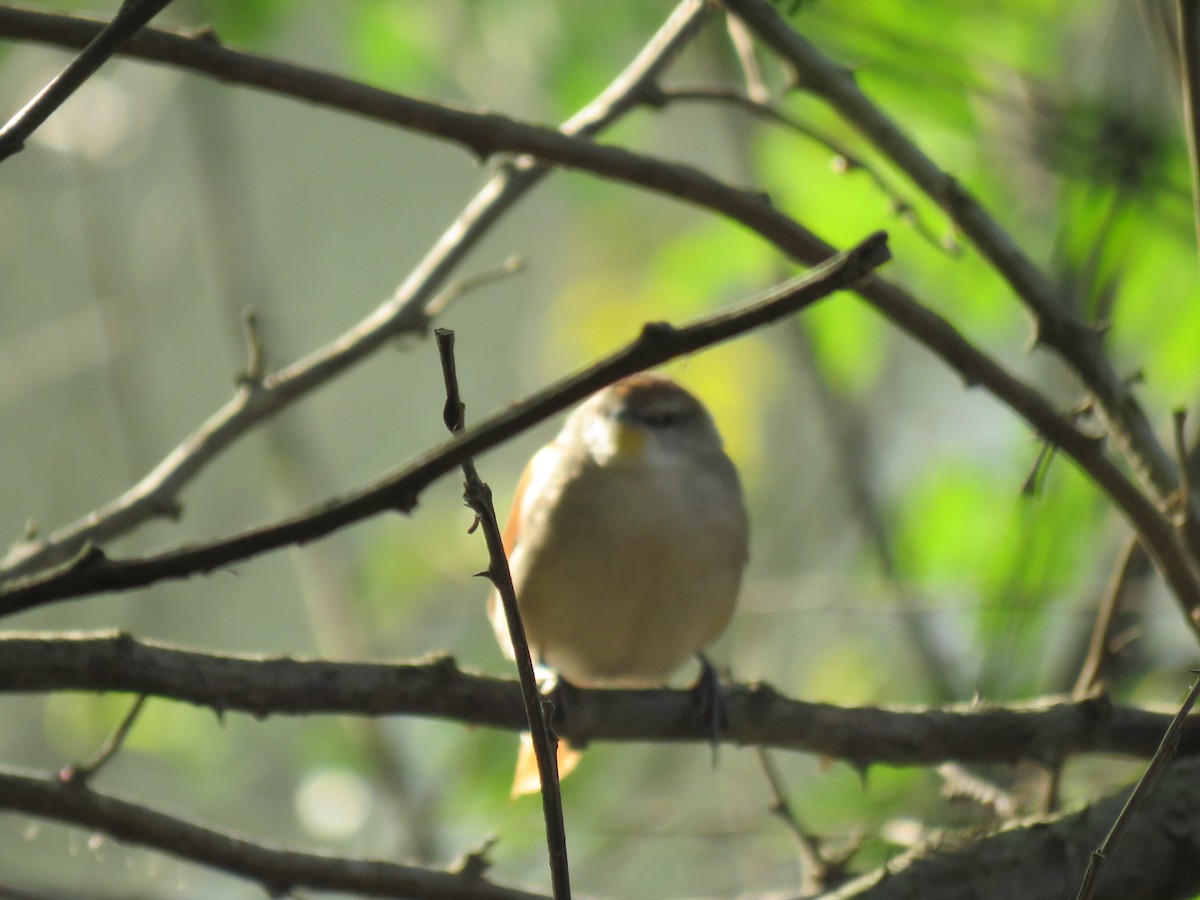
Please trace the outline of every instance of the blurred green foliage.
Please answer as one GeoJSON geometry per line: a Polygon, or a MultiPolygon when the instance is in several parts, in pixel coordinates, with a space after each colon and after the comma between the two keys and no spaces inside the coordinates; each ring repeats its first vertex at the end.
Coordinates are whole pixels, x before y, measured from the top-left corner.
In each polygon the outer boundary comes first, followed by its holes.
{"type": "MultiPolygon", "coordinates": [[[[1026,426],[979,391],[969,391],[853,296],[839,295],[804,313],[814,360],[805,367],[783,325],[670,367],[709,402],[748,484],[756,540],[737,635],[718,647],[735,674],[777,680],[788,693],[851,705],[913,694],[902,675],[910,653],[893,588],[910,593],[961,699],[1025,697],[1063,688],[1124,529],[1095,488],[1069,463],[1053,459],[1034,494],[1020,491],[1039,448],[1026,426]],[[889,572],[852,496],[859,490],[873,498],[894,564],[889,572]],[[864,484],[847,485],[837,461],[861,457],[864,484]],[[847,409],[859,426],[848,442],[833,419],[847,409]]],[[[1111,326],[1107,343],[1123,371],[1144,375],[1142,394],[1156,423],[1197,398],[1200,319],[1186,161],[1168,58],[1123,0],[892,2],[783,4],[799,31],[855,72],[863,88],[943,167],[980,196],[1026,251],[1069,291],[1090,320],[1111,326]]],[[[555,177],[533,212],[500,230],[491,245],[528,252],[535,274],[500,299],[467,299],[451,313],[485,412],[629,340],[647,320],[685,321],[743,299],[793,273],[793,266],[739,226],[574,174],[555,177]]],[[[612,79],[658,25],[668,7],[636,0],[567,4],[533,0],[349,0],[334,4],[197,0],[171,19],[209,21],[224,41],[328,67],[375,84],[553,123],[569,116],[612,79]]],[[[515,739],[440,722],[381,722],[372,739],[330,720],[225,728],[209,712],[154,700],[131,734],[128,752],[170,768],[195,802],[227,770],[233,785],[259,787],[254,824],[292,819],[292,794],[308,773],[327,766],[357,770],[374,783],[405,782],[408,792],[360,840],[369,852],[409,854],[428,830],[443,862],[497,832],[499,876],[544,884],[540,819],[535,800],[507,801],[515,739]]],[[[942,212],[830,110],[801,93],[783,93],[787,73],[766,62],[780,108],[845,145],[898,191],[930,234],[911,228],[865,171],[839,172],[833,152],[807,138],[726,108],[675,107],[640,113],[603,138],[688,162],[768,193],[778,206],[839,246],[886,227],[897,259],[888,273],[1067,411],[1082,401],[1081,391],[1045,353],[1029,354],[1029,321],[1009,290],[972,248],[949,254],[939,239],[956,237],[942,212]]],[[[747,750],[727,749],[714,773],[702,748],[599,746],[564,788],[581,891],[638,898],[693,894],[719,882],[729,894],[786,883],[795,861],[747,750]]],[[[452,487],[424,502],[413,522],[384,522],[338,548],[350,577],[313,582],[281,565],[282,594],[261,633],[295,651],[324,652],[317,614],[306,620],[297,595],[343,594],[335,612],[373,656],[396,657],[451,650],[464,663],[507,674],[483,616],[486,587],[470,578],[483,557],[452,487]]],[[[393,254],[418,255],[479,179],[458,166],[431,174],[411,144],[378,152],[375,169],[347,164],[337,173],[287,171],[288,150],[255,107],[238,124],[269,149],[249,172],[266,183],[277,166],[288,175],[255,201],[269,238],[301,190],[318,210],[340,190],[334,176],[402,183],[411,194],[380,204],[384,220],[413,226],[373,258],[383,274],[295,319],[348,324],[405,274],[393,254]],[[413,183],[439,190],[437,212],[412,202],[413,183]]],[[[931,825],[982,820],[938,800],[936,777],[922,770],[873,768],[864,780],[848,766],[788,757],[788,786],[811,828],[841,837],[903,818],[931,825]]],[[[309,425],[311,440],[337,449],[338,486],[398,455],[373,446],[420,432],[406,452],[438,439],[436,407],[390,418],[396,387],[364,380],[355,389],[385,402],[362,409],[379,440],[348,439],[333,400],[309,425]]],[[[1114,678],[1116,692],[1146,700],[1173,699],[1194,651],[1168,600],[1139,609],[1145,639],[1114,678]]],[[[83,758],[117,722],[129,699],[51,696],[40,735],[57,758],[83,758]]],[[[718,22],[683,55],[666,82],[701,85],[736,78],[737,65],[718,22]]],[[[322,221],[263,265],[278,277],[312,278],[304,254],[329,235],[322,221]]],[[[1092,760],[1068,767],[1064,796],[1081,801],[1128,771],[1092,760]]],[[[483,461],[502,510],[531,442],[483,461]]],[[[200,634],[169,617],[141,620],[174,640],[221,642],[219,616],[200,634]]],[[[290,141],[339,126],[337,116],[302,109],[290,141]]],[[[409,384],[436,395],[436,374],[427,345],[409,384]]],[[[1020,792],[1029,772],[989,773],[1020,792]]],[[[895,849],[875,838],[866,861],[884,861],[895,849]]],[[[129,179],[138,155],[110,164],[129,179]]]]}

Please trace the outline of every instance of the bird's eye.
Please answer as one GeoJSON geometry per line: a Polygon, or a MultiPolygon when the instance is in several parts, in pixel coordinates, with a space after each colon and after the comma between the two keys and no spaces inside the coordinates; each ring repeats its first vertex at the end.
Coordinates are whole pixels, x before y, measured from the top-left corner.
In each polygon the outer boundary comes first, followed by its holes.
{"type": "Polygon", "coordinates": [[[678,415],[672,411],[643,414],[643,420],[650,428],[665,428],[674,425],[678,420],[678,415]]]}

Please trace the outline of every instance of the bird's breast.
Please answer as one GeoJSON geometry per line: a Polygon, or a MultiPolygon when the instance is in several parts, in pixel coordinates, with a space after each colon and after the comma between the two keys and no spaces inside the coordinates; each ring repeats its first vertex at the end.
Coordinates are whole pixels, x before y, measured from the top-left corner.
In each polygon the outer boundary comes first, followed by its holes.
{"type": "Polygon", "coordinates": [[[531,644],[543,661],[573,683],[619,685],[662,684],[682,663],[721,634],[732,614],[746,557],[746,521],[736,477],[732,472],[676,465],[606,467],[560,466],[560,478],[547,477],[541,486],[543,502],[530,506],[511,562],[519,603],[531,644]]]}

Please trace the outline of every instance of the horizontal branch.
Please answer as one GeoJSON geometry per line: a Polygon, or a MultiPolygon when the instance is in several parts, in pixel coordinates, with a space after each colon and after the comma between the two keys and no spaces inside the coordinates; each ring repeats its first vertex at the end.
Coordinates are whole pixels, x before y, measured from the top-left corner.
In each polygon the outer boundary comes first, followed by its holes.
{"type": "Polygon", "coordinates": [[[367,896],[418,898],[425,900],[547,900],[544,895],[498,885],[469,871],[461,873],[360,858],[343,858],[285,848],[202,826],[142,805],[51,778],[0,768],[0,809],[17,811],[98,831],[124,843],[144,846],[261,883],[271,896],[287,896],[295,887],[352,892],[367,896]]]}
{"type": "MultiPolygon", "coordinates": [[[[1130,792],[1126,790],[1075,813],[1054,818],[1026,820],[977,840],[947,834],[934,847],[923,846],[828,894],[821,895],[819,900],[959,900],[966,895],[976,900],[1059,900],[1075,896],[1090,853],[1099,845],[1130,792]]],[[[1112,858],[1097,883],[1094,900],[1185,900],[1200,890],[1200,758],[1174,763],[1128,828],[1126,849],[1112,858]]]]}
{"type": "MultiPolygon", "coordinates": [[[[64,636],[0,636],[0,693],[19,694],[59,691],[145,694],[253,716],[341,714],[421,716],[513,731],[528,727],[517,682],[462,672],[450,658],[391,664],[214,654],[137,640],[126,634],[111,632],[64,636]]],[[[842,759],[854,764],[929,765],[942,762],[1009,763],[1024,759],[1041,761],[1090,752],[1148,758],[1155,750],[1172,714],[1114,704],[1101,697],[1075,701],[1054,698],[1021,704],[970,704],[918,709],[838,706],[786,698],[764,684],[727,686],[724,694],[729,721],[720,738],[729,744],[767,746],[842,759]]],[[[688,690],[581,690],[572,694],[567,716],[553,723],[557,733],[580,745],[593,741],[711,742],[712,728],[688,690]]],[[[1192,716],[1184,729],[1180,753],[1200,753],[1200,716],[1192,716]]]]}
{"type": "Polygon", "coordinates": [[[733,310],[707,317],[677,328],[665,323],[648,324],[630,344],[595,364],[467,430],[407,466],[355,492],[330,499],[305,512],[276,523],[213,542],[188,546],[146,557],[110,560],[94,545],[63,566],[4,584],[0,589],[0,615],[7,615],[59,600],[106,591],[124,590],[207,572],[280,547],[314,540],[349,524],[386,511],[410,512],[424,488],[475,456],[558,413],[621,378],[740,335],[784,317],[839,290],[853,286],[890,258],[885,234],[877,232],[852,249],[733,310]]]}
{"type": "MultiPolygon", "coordinates": [[[[572,168],[676,198],[739,222],[802,264],[817,265],[832,257],[835,248],[776,208],[761,193],[735,188],[693,167],[616,147],[574,138],[559,131],[488,112],[477,112],[398,95],[336,76],[229,50],[205,41],[146,33],[138,37],[162,43],[127,45],[134,54],[343,111],[359,114],[458,144],[481,157],[496,153],[530,154],[545,163],[572,168]]],[[[1190,627],[1200,632],[1200,573],[1169,521],[1104,452],[1101,442],[1078,429],[1037,393],[965,339],[953,326],[896,285],[874,277],[862,280],[856,291],[894,324],[924,345],[971,385],[981,385],[1027,421],[1045,439],[1076,461],[1117,505],[1134,527],[1185,611],[1190,627]]],[[[267,549],[309,537],[308,523],[293,519],[246,535],[250,546],[267,549]]],[[[50,592],[44,601],[33,600],[35,583],[0,596],[0,614],[61,596],[50,592]]],[[[230,553],[221,544],[192,551],[194,571],[225,564],[230,553]]],[[[316,517],[330,524],[317,529],[316,537],[342,524],[343,504],[373,504],[359,495],[334,502],[340,507],[330,517],[317,510],[316,517]]],[[[112,565],[101,565],[112,576],[108,586],[89,587],[86,577],[73,592],[130,587],[146,581],[113,573],[112,565]]],[[[154,578],[173,577],[180,561],[167,555],[149,560],[147,571],[157,569],[154,578]]],[[[0,10],[0,34],[7,34],[13,11],[0,10]]],[[[414,495],[395,496],[398,509],[415,501],[414,495]]],[[[461,447],[481,432],[476,428],[459,442],[461,447]]],[[[360,509],[350,520],[371,514],[360,509]]],[[[61,40],[45,33],[38,40],[61,40]]],[[[443,474],[462,460],[456,456],[443,474]]],[[[484,449],[473,446],[467,456],[484,449]]],[[[84,554],[81,563],[96,558],[84,554]]]]}

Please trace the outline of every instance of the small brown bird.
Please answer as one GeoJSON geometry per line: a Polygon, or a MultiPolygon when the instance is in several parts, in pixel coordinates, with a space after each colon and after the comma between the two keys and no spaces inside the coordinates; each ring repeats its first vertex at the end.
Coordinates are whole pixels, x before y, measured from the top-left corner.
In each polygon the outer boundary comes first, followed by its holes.
{"type": "MultiPolygon", "coordinates": [[[[519,606],[535,662],[580,687],[650,687],[663,685],[675,671],[719,637],[732,617],[748,552],[748,524],[738,476],[706,407],[690,393],[664,376],[641,374],[623,380],[593,396],[569,416],[557,438],[534,455],[521,478],[504,537],[519,606]]],[[[531,745],[525,734],[513,795],[539,789],[531,745]]],[[[494,593],[488,609],[499,643],[509,659],[514,655],[501,603],[494,593]]],[[[560,743],[560,776],[573,769],[579,754],[560,743]]]]}

